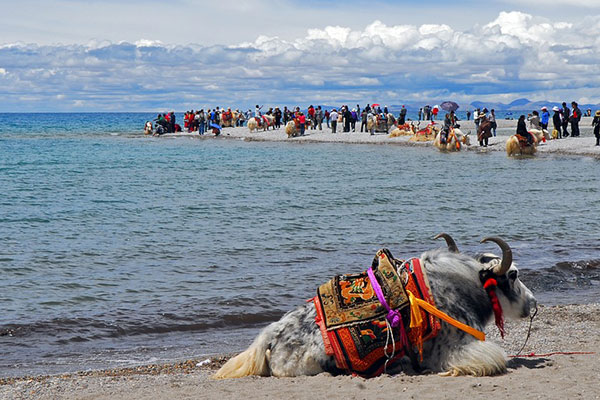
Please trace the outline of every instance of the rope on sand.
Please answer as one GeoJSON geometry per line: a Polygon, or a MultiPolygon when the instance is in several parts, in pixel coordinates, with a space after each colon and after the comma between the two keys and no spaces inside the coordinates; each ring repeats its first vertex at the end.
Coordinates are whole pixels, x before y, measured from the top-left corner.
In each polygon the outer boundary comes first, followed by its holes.
{"type": "Polygon", "coordinates": [[[510,355],[509,357],[513,358],[520,357],[526,358],[539,357],[546,357],[556,355],[593,355],[597,353],[593,352],[568,352],[556,351],[558,352],[554,352],[542,354],[531,353],[524,355],[510,355]]]}

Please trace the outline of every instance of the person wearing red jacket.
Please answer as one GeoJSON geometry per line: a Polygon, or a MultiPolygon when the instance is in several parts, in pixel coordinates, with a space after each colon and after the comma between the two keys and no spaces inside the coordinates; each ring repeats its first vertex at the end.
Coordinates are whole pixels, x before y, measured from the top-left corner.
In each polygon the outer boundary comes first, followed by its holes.
{"type": "Polygon", "coordinates": [[[305,133],[306,120],[306,116],[301,112],[299,112],[298,115],[298,119],[300,131],[300,135],[303,136],[305,133]]]}

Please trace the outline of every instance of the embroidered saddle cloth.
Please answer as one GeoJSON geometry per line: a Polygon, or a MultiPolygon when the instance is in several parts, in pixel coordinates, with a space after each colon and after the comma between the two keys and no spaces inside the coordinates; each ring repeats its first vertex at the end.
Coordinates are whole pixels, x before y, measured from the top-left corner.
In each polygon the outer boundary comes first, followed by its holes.
{"type": "Polygon", "coordinates": [[[388,249],[382,249],[377,252],[371,268],[380,286],[388,305],[391,309],[400,311],[403,323],[394,329],[385,319],[389,312],[380,302],[371,283],[367,272],[356,274],[337,276],[318,288],[317,296],[313,299],[317,313],[316,321],[322,333],[326,354],[334,356],[338,368],[347,372],[365,377],[377,376],[383,372],[388,358],[390,363],[407,355],[414,356],[413,349],[421,347],[423,342],[435,336],[441,327],[438,320],[425,311],[421,310],[422,322],[420,326],[409,328],[411,321],[408,290],[415,296],[435,306],[425,270],[421,268],[419,259],[414,259],[404,262],[394,259],[388,249]],[[403,345],[408,341],[408,346],[403,345]]]}

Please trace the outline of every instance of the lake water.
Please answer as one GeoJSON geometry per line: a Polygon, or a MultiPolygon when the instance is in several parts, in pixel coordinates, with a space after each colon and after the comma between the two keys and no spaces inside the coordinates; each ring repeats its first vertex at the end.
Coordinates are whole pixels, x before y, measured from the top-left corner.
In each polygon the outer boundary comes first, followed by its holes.
{"type": "Polygon", "coordinates": [[[378,248],[387,247],[399,258],[417,256],[423,251],[444,245],[431,239],[437,232],[451,232],[463,252],[498,251],[494,245],[477,243],[485,235],[500,235],[511,244],[524,281],[544,304],[595,302],[600,294],[600,162],[594,159],[547,155],[521,159],[508,159],[503,152],[442,154],[433,149],[374,145],[313,144],[248,142],[223,138],[144,138],[140,129],[151,114],[0,114],[0,376],[40,374],[174,360],[240,350],[248,345],[261,327],[313,296],[318,286],[336,274],[366,270],[378,248]]]}

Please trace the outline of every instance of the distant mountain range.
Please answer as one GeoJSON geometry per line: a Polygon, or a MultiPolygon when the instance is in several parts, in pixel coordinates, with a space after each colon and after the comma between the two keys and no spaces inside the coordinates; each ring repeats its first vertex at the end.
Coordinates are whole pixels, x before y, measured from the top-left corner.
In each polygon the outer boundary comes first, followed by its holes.
{"type": "MultiPolygon", "coordinates": [[[[550,110],[555,106],[562,107],[562,102],[546,101],[531,101],[525,98],[520,98],[509,103],[473,101],[467,104],[457,102],[460,106],[459,111],[464,112],[468,110],[472,111],[477,108],[482,108],[493,109],[501,111],[521,111],[540,110],[542,106],[546,106],[550,110]]],[[[415,111],[427,104],[431,106],[442,103],[444,100],[439,101],[421,102],[408,101],[404,103],[387,105],[389,110],[395,112],[399,111],[404,104],[408,111],[415,111]]],[[[600,109],[600,104],[579,104],[579,108],[583,111],[590,109],[593,111],[600,109]]],[[[323,109],[339,108],[339,106],[321,105],[323,109]]],[[[570,100],[565,100],[570,108],[570,100]]],[[[350,108],[355,107],[353,104],[349,104],[350,108]]],[[[361,108],[366,104],[360,104],[361,108]]],[[[379,105],[383,108],[385,104],[379,105]]]]}

